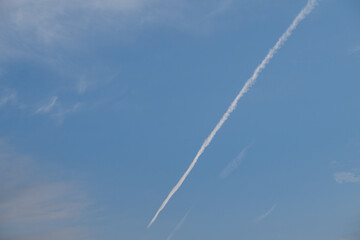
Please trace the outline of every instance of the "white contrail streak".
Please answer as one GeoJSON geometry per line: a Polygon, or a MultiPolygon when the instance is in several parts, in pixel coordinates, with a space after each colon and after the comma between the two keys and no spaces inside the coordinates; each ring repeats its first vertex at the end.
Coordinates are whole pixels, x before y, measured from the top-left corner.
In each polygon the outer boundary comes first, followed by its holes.
{"type": "Polygon", "coordinates": [[[219,177],[224,178],[225,178],[232,173],[235,169],[239,167],[239,166],[243,160],[250,145],[249,145],[242,149],[242,150],[235,159],[232,160],[221,172],[219,176],[219,177]]]}
{"type": "Polygon", "coordinates": [[[174,229],[170,234],[167,239],[167,240],[171,240],[173,236],[181,227],[185,221],[191,210],[188,210],[186,214],[184,216],[179,222],[174,229]]]}
{"type": "Polygon", "coordinates": [[[271,208],[270,210],[269,210],[264,214],[260,216],[255,219],[255,222],[257,222],[261,221],[270,215],[276,207],[277,205],[278,204],[274,204],[271,208]]]}
{"type": "Polygon", "coordinates": [[[158,210],[153,218],[148,225],[147,228],[149,228],[153,223],[171,198],[180,187],[197,162],[199,157],[201,156],[205,149],[210,143],[218,131],[222,126],[228,118],[233,111],[234,111],[239,100],[251,87],[254,84],[260,73],[266,66],[273,57],[274,55],[291,35],[293,31],[297,26],[313,9],[317,3],[317,0],[309,0],[304,8],[300,12],[296,17],[291,24],[278,40],[272,49],[268,53],[261,63],[255,70],[253,74],[246,82],[225,113],[210,134],[205,140],[197,154],[184,174],[170,192],[158,210]]]}

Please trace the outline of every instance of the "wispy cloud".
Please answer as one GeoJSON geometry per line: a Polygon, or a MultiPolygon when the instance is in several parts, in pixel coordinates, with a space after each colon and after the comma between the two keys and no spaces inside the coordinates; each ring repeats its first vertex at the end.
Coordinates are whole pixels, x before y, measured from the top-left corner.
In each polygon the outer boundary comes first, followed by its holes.
{"type": "Polygon", "coordinates": [[[56,122],[61,124],[64,120],[65,117],[78,111],[85,104],[79,102],[73,103],[69,103],[65,104],[60,102],[58,96],[52,96],[45,105],[39,105],[31,103],[24,104],[21,100],[16,91],[11,89],[5,88],[0,89],[0,108],[4,107],[8,105],[28,113],[31,115],[46,115],[55,120],[56,122]]]}
{"type": "Polygon", "coordinates": [[[185,221],[191,210],[191,209],[186,212],[186,213],[179,222],[174,229],[169,235],[167,239],[167,240],[171,240],[175,233],[181,228],[185,221]]]}
{"type": "Polygon", "coordinates": [[[225,178],[229,175],[236,169],[237,169],[243,160],[245,156],[248,149],[249,149],[250,145],[242,149],[242,150],[235,159],[232,160],[221,172],[219,176],[221,178],[225,178]]]}
{"type": "Polygon", "coordinates": [[[58,109],[51,114],[51,117],[57,121],[57,123],[61,124],[64,120],[65,117],[69,115],[77,112],[84,104],[79,102],[68,106],[60,105],[58,109]]]}
{"type": "Polygon", "coordinates": [[[86,227],[81,225],[81,221],[85,216],[91,203],[84,193],[77,187],[75,182],[58,181],[53,179],[39,169],[34,162],[27,157],[17,153],[11,149],[2,141],[0,141],[0,224],[1,226],[0,239],[5,239],[28,240],[35,239],[39,240],[52,239],[66,239],[68,240],[89,239],[79,236],[86,233],[86,227]]]}
{"type": "Polygon", "coordinates": [[[88,83],[89,82],[85,81],[83,78],[79,80],[77,84],[76,88],[79,94],[83,94],[87,89],[88,87],[88,83]]]}
{"type": "Polygon", "coordinates": [[[274,204],[267,212],[261,215],[255,219],[255,222],[258,222],[263,220],[269,216],[274,210],[276,208],[277,204],[274,204]]]}
{"type": "MultiPolygon", "coordinates": [[[[100,85],[105,86],[107,82],[113,81],[114,76],[121,71],[119,66],[111,67],[104,61],[100,61],[94,50],[100,45],[104,46],[104,42],[115,41],[120,48],[122,43],[126,44],[138,35],[140,31],[149,26],[170,26],[183,29],[194,27],[194,22],[199,22],[207,15],[216,15],[228,9],[232,0],[215,0],[204,4],[186,0],[173,1],[159,0],[77,0],[69,1],[41,0],[40,4],[38,0],[2,0],[0,4],[0,30],[3,34],[0,40],[0,67],[6,69],[21,60],[21,65],[30,62],[50,70],[51,73],[57,76],[53,82],[49,84],[53,92],[62,92],[66,88],[67,96],[88,93],[100,85]],[[94,39],[94,35],[103,37],[94,39]],[[80,57],[83,61],[77,61],[80,57]]],[[[29,111],[37,112],[31,101],[25,101],[29,111]]],[[[97,96],[100,101],[109,96],[97,96]]],[[[38,113],[45,113],[47,109],[40,109],[38,113]]],[[[59,95],[59,99],[63,102],[63,95],[59,95]]],[[[17,89],[21,98],[21,89],[17,89]]],[[[9,75],[13,74],[11,69],[9,75]]]]}
{"type": "Polygon", "coordinates": [[[338,172],[334,174],[334,178],[336,182],[341,184],[342,183],[360,183],[360,176],[355,175],[353,172],[338,172]]]}
{"type": "Polygon", "coordinates": [[[17,101],[17,95],[15,91],[7,88],[3,88],[5,89],[0,89],[0,107],[2,107],[8,104],[15,104],[17,101]]]}
{"type": "Polygon", "coordinates": [[[51,111],[55,105],[57,100],[58,100],[58,97],[57,96],[53,96],[50,101],[51,102],[47,104],[38,108],[35,113],[47,113],[51,111]]]}
{"type": "Polygon", "coordinates": [[[349,48],[349,52],[350,54],[359,53],[360,52],[360,44],[356,46],[351,48],[350,50],[349,48]]]}
{"type": "Polygon", "coordinates": [[[20,34],[26,34],[28,37],[33,36],[39,41],[46,44],[66,40],[71,33],[75,33],[75,30],[80,30],[87,27],[88,21],[92,14],[96,14],[103,16],[111,13],[124,15],[127,14],[134,14],[149,6],[153,5],[159,1],[153,0],[148,1],[144,0],[119,0],[121,1],[105,0],[101,1],[95,0],[91,0],[87,1],[83,0],[65,1],[43,0],[40,5],[36,0],[5,1],[0,2],[2,19],[7,19],[8,27],[12,27],[12,30],[7,28],[9,35],[20,34]],[[86,21],[77,21],[82,17],[87,16],[86,21]],[[75,12],[78,14],[69,15],[75,12]]]}
{"type": "Polygon", "coordinates": [[[67,105],[60,103],[57,96],[53,96],[48,104],[41,106],[36,109],[35,114],[48,114],[48,115],[59,123],[62,123],[65,117],[70,114],[77,112],[79,109],[83,104],[78,102],[78,103],[67,105]]]}
{"type": "Polygon", "coordinates": [[[317,0],[309,0],[306,5],[295,18],[291,24],[278,40],[275,45],[268,53],[262,61],[260,65],[256,68],[252,76],[248,79],[243,87],[233,101],[225,113],[210,134],[205,140],[195,157],[186,171],[177,183],[170,192],[150,222],[147,227],[149,228],[153,223],[171,198],[181,186],[197,162],[199,157],[200,157],[212,140],[218,131],[226,121],[230,115],[235,109],[239,100],[243,97],[246,92],[250,90],[251,86],[255,84],[256,80],[261,72],[267,65],[276,53],[291,35],[300,22],[311,12],[317,3],[317,0]]]}
{"type": "MultiPolygon", "coordinates": [[[[150,23],[163,21],[169,23],[169,19],[179,18],[178,22],[186,20],[184,12],[188,11],[191,1],[185,0],[176,1],[156,0],[80,0],[66,1],[44,0],[39,5],[37,0],[19,0],[15,1],[5,0],[0,2],[0,30],[5,31],[7,36],[3,42],[7,47],[2,49],[0,44],[0,49],[13,54],[19,54],[20,51],[14,47],[9,50],[8,45],[13,46],[18,43],[11,43],[11,39],[27,39],[25,46],[32,42],[38,50],[44,47],[52,46],[54,44],[64,44],[79,38],[89,29],[104,28],[110,27],[111,31],[123,29],[133,29],[146,24],[150,23]]],[[[216,0],[206,5],[210,6],[204,12],[204,4],[198,11],[200,18],[208,12],[212,15],[224,10],[229,4],[230,0],[216,0]]],[[[22,45],[18,44],[18,48],[22,45]]]]}

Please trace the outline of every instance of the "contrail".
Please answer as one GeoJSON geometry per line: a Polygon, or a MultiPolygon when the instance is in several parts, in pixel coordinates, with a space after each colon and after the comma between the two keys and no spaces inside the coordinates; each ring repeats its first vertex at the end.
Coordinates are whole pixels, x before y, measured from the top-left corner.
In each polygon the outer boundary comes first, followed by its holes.
{"type": "Polygon", "coordinates": [[[270,215],[275,208],[276,208],[277,204],[274,204],[271,208],[270,210],[269,210],[264,214],[255,219],[255,222],[258,222],[264,219],[270,215]]]}
{"type": "Polygon", "coordinates": [[[167,240],[171,240],[171,239],[175,233],[179,230],[185,221],[191,210],[192,209],[188,210],[186,214],[184,216],[176,226],[172,232],[170,234],[167,239],[167,240]]]}
{"type": "Polygon", "coordinates": [[[242,150],[235,159],[232,160],[221,172],[219,176],[221,178],[225,178],[229,175],[237,168],[238,168],[241,163],[243,160],[250,145],[249,145],[242,149],[242,150]]]}
{"type": "Polygon", "coordinates": [[[255,70],[253,74],[246,82],[225,113],[210,134],[205,140],[197,154],[184,174],[170,192],[148,225],[147,228],[151,226],[171,198],[176,192],[180,187],[197,162],[199,157],[201,156],[205,149],[211,142],[215,135],[225,122],[233,111],[234,111],[239,100],[251,87],[254,84],[260,73],[266,66],[276,53],[291,35],[293,31],[297,26],[313,9],[317,3],[317,0],[309,0],[304,8],[300,12],[296,17],[291,24],[278,40],[272,49],[268,53],[261,63],[255,70]]]}

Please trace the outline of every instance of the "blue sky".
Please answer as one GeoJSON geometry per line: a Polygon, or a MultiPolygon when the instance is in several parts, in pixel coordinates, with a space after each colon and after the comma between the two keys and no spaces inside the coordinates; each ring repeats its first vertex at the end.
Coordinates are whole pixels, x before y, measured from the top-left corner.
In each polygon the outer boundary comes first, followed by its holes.
{"type": "Polygon", "coordinates": [[[185,171],[203,142],[249,77],[307,1],[222,0],[202,1],[122,0],[60,1],[6,0],[0,2],[0,134],[0,238],[8,240],[59,239],[63,240],[164,239],[278,239],[355,240],[360,238],[360,80],[360,3],[356,0],[321,0],[316,8],[302,22],[260,75],[252,89],[240,100],[236,109],[218,133],[180,189],[169,202],[150,229],[145,228],[164,199],[185,171]]]}

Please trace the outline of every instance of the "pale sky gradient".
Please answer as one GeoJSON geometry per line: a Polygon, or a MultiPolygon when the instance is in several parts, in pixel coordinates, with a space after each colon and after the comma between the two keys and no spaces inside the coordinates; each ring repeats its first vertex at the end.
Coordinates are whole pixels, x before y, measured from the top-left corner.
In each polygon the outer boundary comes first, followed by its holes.
{"type": "Polygon", "coordinates": [[[239,102],[237,107],[203,154],[182,186],[150,229],[145,228],[167,195],[186,170],[204,141],[252,73],[307,2],[307,0],[223,0],[201,1],[177,0],[64,1],[4,0],[0,2],[0,155],[0,239],[9,240],[152,240],[167,239],[191,207],[191,212],[171,240],[198,239],[355,240],[360,238],[360,93],[360,31],[360,4],[358,0],[323,0],[299,26],[259,76],[256,83],[239,102]],[[219,175],[232,162],[231,173],[219,179],[219,175]],[[262,221],[253,221],[272,210],[262,221]],[[238,161],[239,154],[251,144],[238,161]]]}

